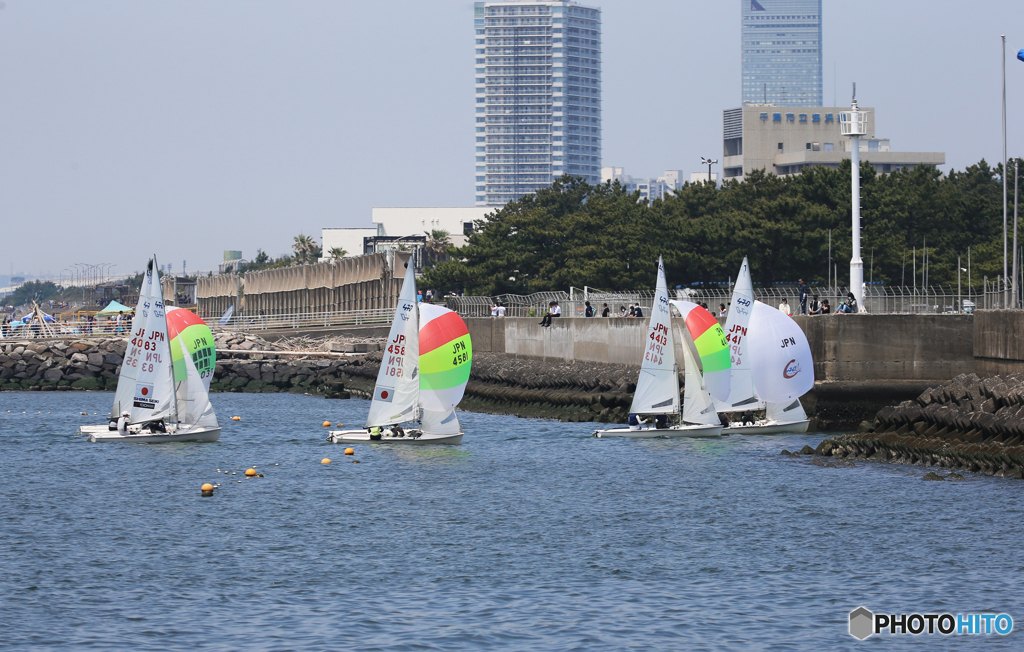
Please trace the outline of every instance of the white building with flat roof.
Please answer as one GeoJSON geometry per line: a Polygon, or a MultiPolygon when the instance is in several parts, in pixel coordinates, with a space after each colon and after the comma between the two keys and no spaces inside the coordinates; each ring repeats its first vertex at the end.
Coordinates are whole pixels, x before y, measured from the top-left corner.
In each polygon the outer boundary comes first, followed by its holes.
{"type": "Polygon", "coordinates": [[[384,242],[402,243],[403,238],[429,237],[434,230],[446,231],[453,246],[463,246],[466,242],[468,233],[472,231],[474,223],[499,208],[483,206],[469,207],[376,207],[372,209],[372,227],[340,228],[322,228],[322,261],[329,258],[329,252],[336,247],[346,250],[346,257],[373,253],[384,242]]]}
{"type": "Polygon", "coordinates": [[[624,173],[624,167],[605,166],[601,168],[601,183],[607,183],[617,181],[624,186],[630,193],[639,192],[641,199],[652,201],[656,199],[664,199],[666,192],[680,189],[684,183],[684,174],[682,170],[666,170],[663,175],[657,178],[636,178],[624,173]]]}

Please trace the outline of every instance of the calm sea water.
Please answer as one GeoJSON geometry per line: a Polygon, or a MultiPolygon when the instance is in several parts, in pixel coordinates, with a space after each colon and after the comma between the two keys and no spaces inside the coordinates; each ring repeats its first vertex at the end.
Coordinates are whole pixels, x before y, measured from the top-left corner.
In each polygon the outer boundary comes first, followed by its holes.
{"type": "Polygon", "coordinates": [[[456,650],[461,649],[560,650],[844,649],[873,648],[1024,649],[1021,538],[1024,482],[971,476],[964,483],[923,482],[924,469],[875,464],[828,470],[777,453],[820,441],[822,435],[645,441],[589,438],[592,426],[460,413],[467,435],[462,447],[357,447],[357,465],[325,441],[324,420],[361,426],[368,403],[289,395],[214,395],[225,433],[217,444],[128,445],[87,443],[75,430],[107,412],[110,393],[1,393],[0,406],[0,649],[456,650]],[[861,605],[884,612],[1008,612],[1018,621],[1008,637],[873,637],[861,643],[847,635],[848,611],[861,605]],[[200,498],[201,483],[222,482],[215,498],[200,498]],[[239,481],[250,465],[267,477],[239,481]]]}

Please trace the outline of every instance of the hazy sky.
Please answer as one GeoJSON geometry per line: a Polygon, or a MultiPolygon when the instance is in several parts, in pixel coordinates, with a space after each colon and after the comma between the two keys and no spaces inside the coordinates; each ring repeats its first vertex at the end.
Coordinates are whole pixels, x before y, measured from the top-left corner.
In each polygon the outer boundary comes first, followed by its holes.
{"type": "MultiPolygon", "coordinates": [[[[471,206],[474,200],[473,12],[470,0],[394,0],[386,2],[210,0],[196,1],[4,0],[0,15],[0,272],[59,273],[71,263],[115,263],[114,272],[138,271],[151,251],[176,270],[214,270],[226,248],[284,254],[299,231],[319,237],[321,227],[369,226],[372,206],[471,206]]],[[[1024,45],[1024,5],[1018,0],[858,0],[824,0],[825,103],[833,101],[834,76],[840,105],[849,102],[850,81],[857,81],[860,105],[877,108],[877,136],[891,138],[894,150],[946,151],[947,169],[1002,158],[1000,34],[1006,33],[1010,155],[1024,154],[1024,64],[1014,57],[1024,45]]],[[[740,105],[740,0],[602,0],[588,3],[603,9],[603,164],[623,166],[634,176],[657,176],[665,169],[701,170],[700,156],[721,157],[722,110],[740,105]]]]}

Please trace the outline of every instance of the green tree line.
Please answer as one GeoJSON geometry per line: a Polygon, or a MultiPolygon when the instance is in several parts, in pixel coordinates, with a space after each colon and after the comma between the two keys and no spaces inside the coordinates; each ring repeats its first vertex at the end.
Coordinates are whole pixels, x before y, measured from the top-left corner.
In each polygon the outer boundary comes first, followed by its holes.
{"type": "MultiPolygon", "coordinates": [[[[718,188],[708,183],[687,184],[662,200],[646,202],[617,182],[595,186],[578,177],[563,176],[549,187],[511,202],[476,223],[465,247],[448,249],[448,257],[426,272],[421,286],[476,295],[520,294],[587,286],[605,289],[645,289],[654,285],[658,255],[663,256],[670,285],[720,282],[735,276],[744,256],[749,258],[754,282],[766,286],[798,279],[822,283],[828,279],[829,231],[833,264],[838,266],[840,283],[847,282],[851,247],[851,175],[849,159],[838,168],[812,167],[799,175],[782,177],[755,170],[742,181],[727,181],[718,188]]],[[[866,162],[861,169],[862,254],[866,280],[911,285],[915,246],[919,286],[922,248],[927,241],[930,285],[957,283],[957,257],[971,249],[973,284],[1002,273],[1002,168],[981,163],[944,175],[932,165],[880,175],[866,162]]],[[[1013,178],[1009,185],[1012,234],[1013,178]]]]}

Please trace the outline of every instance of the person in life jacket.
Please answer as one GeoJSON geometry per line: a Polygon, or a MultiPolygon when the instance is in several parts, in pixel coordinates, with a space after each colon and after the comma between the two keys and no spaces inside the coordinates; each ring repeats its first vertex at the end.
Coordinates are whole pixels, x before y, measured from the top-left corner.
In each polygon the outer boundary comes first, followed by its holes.
{"type": "Polygon", "coordinates": [[[646,422],[642,418],[635,414],[630,414],[628,420],[630,430],[641,430],[641,425],[646,422]]]}

